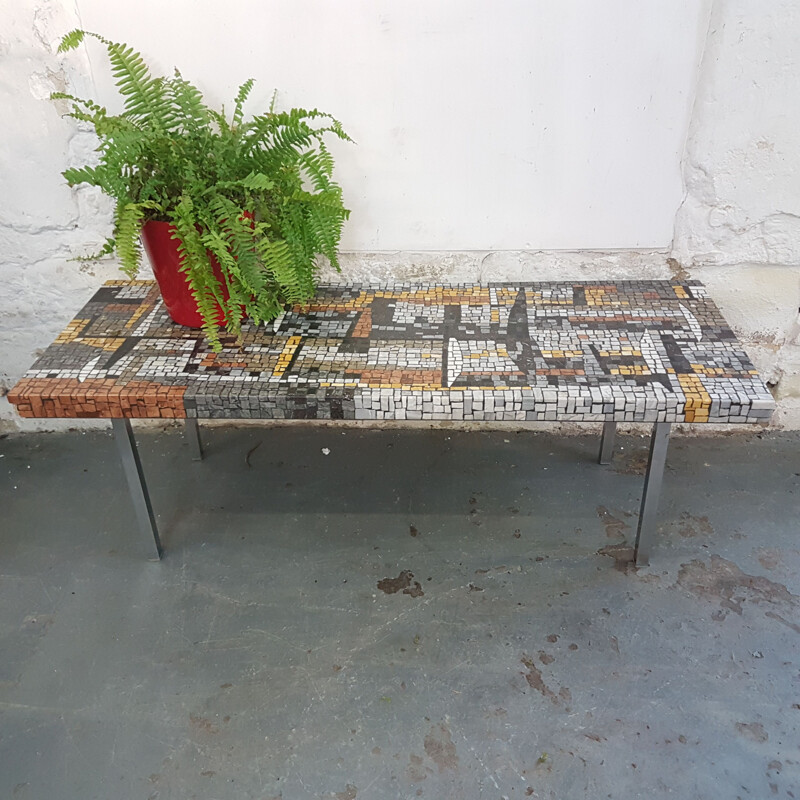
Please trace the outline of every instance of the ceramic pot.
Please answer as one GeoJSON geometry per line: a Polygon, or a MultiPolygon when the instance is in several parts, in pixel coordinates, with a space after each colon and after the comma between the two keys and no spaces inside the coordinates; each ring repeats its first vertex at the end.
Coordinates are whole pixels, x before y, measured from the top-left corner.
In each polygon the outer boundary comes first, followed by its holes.
{"type": "MultiPolygon", "coordinates": [[[[202,328],[203,320],[185,275],[180,269],[182,261],[179,249],[179,239],[173,238],[175,231],[174,226],[167,222],[151,220],[145,223],[142,229],[142,241],[168,313],[171,319],[178,324],[193,328],[202,328]]],[[[209,253],[209,260],[214,274],[222,286],[223,296],[227,301],[228,294],[219,264],[213,254],[209,253]]],[[[224,325],[224,313],[217,303],[217,324],[224,325]]]]}

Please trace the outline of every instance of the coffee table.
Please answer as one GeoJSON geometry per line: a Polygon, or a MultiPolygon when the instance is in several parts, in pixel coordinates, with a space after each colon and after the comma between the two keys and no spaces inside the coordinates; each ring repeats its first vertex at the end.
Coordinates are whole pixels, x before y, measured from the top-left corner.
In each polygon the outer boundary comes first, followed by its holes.
{"type": "Polygon", "coordinates": [[[199,331],[175,325],[168,318],[155,283],[146,281],[114,281],[103,285],[8,395],[22,417],[111,419],[140,528],[160,558],[162,547],[130,421],[137,418],[184,419],[198,458],[202,455],[197,420],[207,419],[393,420],[532,423],[547,422],[603,423],[599,463],[610,462],[617,423],[652,423],[651,443],[634,551],[637,563],[647,563],[655,534],[657,509],[671,424],[679,422],[730,424],[766,423],[775,408],[774,400],[704,287],[698,281],[568,281],[531,283],[330,285],[321,287],[312,303],[287,309],[281,317],[265,327],[245,324],[240,340],[223,335],[221,353],[212,352],[199,331]]]}

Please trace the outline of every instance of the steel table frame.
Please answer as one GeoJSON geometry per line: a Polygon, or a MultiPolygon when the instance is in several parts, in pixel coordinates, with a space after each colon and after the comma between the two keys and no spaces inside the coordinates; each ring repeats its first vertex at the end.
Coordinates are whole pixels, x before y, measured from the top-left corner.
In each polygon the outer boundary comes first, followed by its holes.
{"type": "MultiPolygon", "coordinates": [[[[140,532],[152,553],[151,560],[159,560],[163,553],[161,542],[133,432],[129,418],[112,419],[113,429],[140,532]]],[[[641,565],[649,564],[650,551],[656,536],[657,515],[670,432],[671,423],[658,422],[653,425],[648,462],[643,491],[634,549],[634,563],[641,565]]],[[[604,422],[598,461],[600,465],[610,465],[613,455],[617,422],[604,422]]],[[[185,434],[193,453],[193,460],[203,460],[203,451],[197,418],[186,418],[185,423],[185,434]]]]}
{"type": "Polygon", "coordinates": [[[130,418],[186,419],[186,437],[195,461],[204,457],[198,419],[435,420],[603,423],[598,463],[611,463],[617,422],[653,425],[634,551],[635,562],[647,564],[654,539],[671,423],[767,423],[776,403],[728,324],[698,280],[575,281],[446,284],[388,281],[383,284],[344,283],[320,287],[314,301],[289,308],[269,326],[244,325],[239,340],[229,335],[219,352],[213,352],[199,334],[174,326],[152,281],[111,281],[102,286],[7,396],[23,417],[111,419],[140,531],[155,559],[162,554],[160,539],[130,418]]]}

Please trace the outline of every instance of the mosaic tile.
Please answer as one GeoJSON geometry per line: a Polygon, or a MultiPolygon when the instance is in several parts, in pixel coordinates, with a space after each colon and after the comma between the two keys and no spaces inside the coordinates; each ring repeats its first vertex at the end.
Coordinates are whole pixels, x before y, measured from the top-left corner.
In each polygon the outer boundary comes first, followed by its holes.
{"type": "Polygon", "coordinates": [[[197,331],[170,322],[154,283],[114,281],[103,286],[8,395],[23,417],[154,417],[512,421],[764,422],[776,405],[746,354],[702,285],[697,282],[651,281],[425,285],[397,283],[323,286],[310,304],[288,308],[280,318],[263,327],[245,323],[240,340],[222,334],[223,352],[213,353],[197,331]]]}

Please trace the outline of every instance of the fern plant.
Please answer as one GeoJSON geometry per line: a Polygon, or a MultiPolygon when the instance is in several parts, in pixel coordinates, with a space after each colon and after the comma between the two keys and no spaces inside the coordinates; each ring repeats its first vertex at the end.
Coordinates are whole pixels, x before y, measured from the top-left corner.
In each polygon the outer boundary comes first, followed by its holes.
{"type": "Polygon", "coordinates": [[[337,250],[343,224],[350,212],[343,206],[341,189],[332,178],[334,161],[323,139],[326,134],[351,141],[336,119],[315,109],[276,112],[274,96],[269,111],[246,120],[243,108],[255,81],[247,79],[237,91],[231,117],[207,107],[199,90],[176,71],[171,78],[152,76],[141,55],[128,46],[78,28],[62,38],[59,53],[76,48],[90,35],[106,46],[115,83],[125,105],[122,113],[113,116],[99,104],[58,91],[50,98],[70,101],[69,116],[93,126],[99,140],[97,165],[72,168],[63,173],[70,185],[87,184],[98,187],[115,200],[114,234],[100,254],[116,251],[126,275],[135,278],[141,263],[140,232],[146,220],[167,221],[175,227],[184,272],[204,322],[203,329],[214,350],[220,350],[217,305],[223,312],[227,331],[239,336],[244,313],[257,324],[275,318],[287,304],[306,301],[314,294],[317,257],[322,254],[339,270],[337,250]],[[207,254],[213,253],[221,268],[222,282],[216,277],[207,254]]]}

